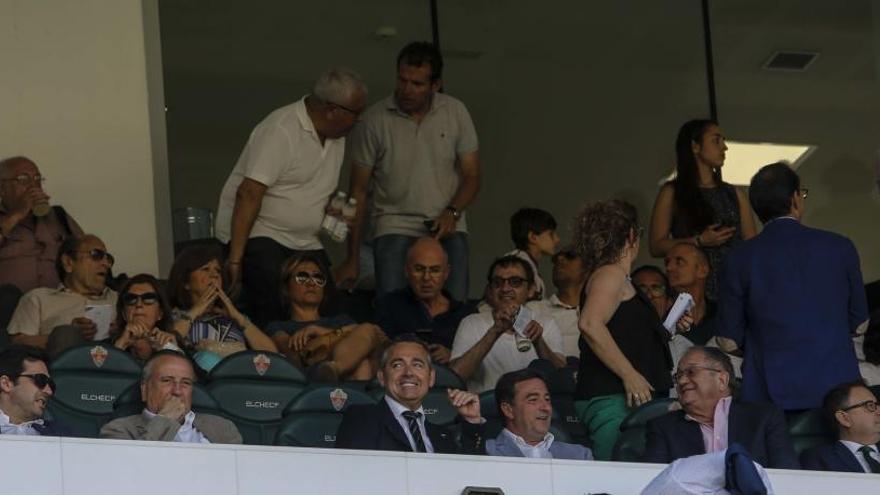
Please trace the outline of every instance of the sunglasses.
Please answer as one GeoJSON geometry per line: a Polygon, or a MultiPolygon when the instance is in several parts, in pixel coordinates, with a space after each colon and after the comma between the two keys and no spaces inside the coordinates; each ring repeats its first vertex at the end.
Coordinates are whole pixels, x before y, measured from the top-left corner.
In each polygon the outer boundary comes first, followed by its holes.
{"type": "Polygon", "coordinates": [[[45,374],[39,373],[37,374],[21,374],[17,377],[26,377],[31,379],[38,388],[42,390],[48,385],[54,395],[56,389],[56,385],[53,379],[45,374]]]}
{"type": "Polygon", "coordinates": [[[564,258],[570,261],[578,258],[578,253],[574,250],[563,250],[554,254],[551,261],[556,262],[560,258],[564,258]]]}
{"type": "Polygon", "coordinates": [[[88,251],[74,251],[77,253],[87,254],[93,261],[99,262],[106,259],[111,267],[114,263],[115,259],[112,254],[104,250],[99,249],[95,248],[88,251]]]}
{"type": "Polygon", "coordinates": [[[150,306],[158,303],[159,298],[157,293],[153,292],[148,292],[142,294],[126,293],[122,295],[122,301],[127,306],[135,306],[139,302],[146,306],[150,306]]]}
{"type": "Polygon", "coordinates": [[[294,279],[298,284],[303,285],[310,281],[315,285],[319,287],[324,287],[327,281],[325,276],[320,273],[313,273],[311,274],[307,272],[302,271],[298,272],[294,275],[294,279]]]}
{"type": "Polygon", "coordinates": [[[517,276],[506,278],[495,276],[497,277],[492,277],[489,281],[491,287],[495,289],[500,289],[506,284],[512,288],[517,289],[523,286],[527,281],[527,279],[517,276]]]}

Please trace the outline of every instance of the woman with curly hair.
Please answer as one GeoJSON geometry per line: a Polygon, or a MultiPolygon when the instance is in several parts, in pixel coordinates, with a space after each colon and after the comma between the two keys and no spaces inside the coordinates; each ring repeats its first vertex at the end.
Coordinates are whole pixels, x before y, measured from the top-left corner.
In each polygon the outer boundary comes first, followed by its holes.
{"type": "Polygon", "coordinates": [[[733,246],[756,235],[756,228],[751,208],[744,193],[730,184],[723,181],[721,169],[724,163],[727,147],[722,133],[717,123],[711,120],[695,119],[687,122],[680,128],[676,141],[676,177],[662,186],[656,199],[651,219],[650,248],[652,256],[663,257],[675,245],[684,242],[691,243],[704,250],[709,260],[710,272],[707,281],[707,293],[710,298],[715,299],[720,268],[727,253],[733,246]]]}
{"type": "MultiPolygon", "coordinates": [[[[651,401],[654,390],[662,394],[670,389],[672,364],[668,344],[669,336],[650,301],[632,285],[629,275],[638,253],[642,228],[638,225],[636,209],[630,204],[619,200],[608,200],[587,205],[576,220],[574,239],[576,249],[583,259],[588,278],[581,295],[581,313],[578,325],[581,335],[579,346],[581,351],[575,407],[579,417],[588,430],[596,460],[609,460],[619,432],[619,426],[631,409],[651,401]]],[[[691,321],[688,314],[679,323],[679,330],[685,330],[691,321]]]]}

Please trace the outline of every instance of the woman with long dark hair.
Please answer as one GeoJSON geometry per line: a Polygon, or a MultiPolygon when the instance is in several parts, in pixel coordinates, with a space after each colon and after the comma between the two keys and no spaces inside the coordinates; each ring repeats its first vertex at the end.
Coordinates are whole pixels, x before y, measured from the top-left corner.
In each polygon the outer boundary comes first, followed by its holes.
{"type": "Polygon", "coordinates": [[[703,249],[709,260],[710,272],[707,282],[707,293],[710,298],[715,298],[719,270],[727,251],[735,245],[756,235],[756,227],[751,209],[744,193],[722,179],[722,169],[727,148],[720,127],[713,120],[697,119],[686,122],[680,129],[676,141],[676,176],[661,187],[653,208],[650,237],[650,251],[653,256],[662,257],[676,244],[684,242],[693,244],[703,249]]]}

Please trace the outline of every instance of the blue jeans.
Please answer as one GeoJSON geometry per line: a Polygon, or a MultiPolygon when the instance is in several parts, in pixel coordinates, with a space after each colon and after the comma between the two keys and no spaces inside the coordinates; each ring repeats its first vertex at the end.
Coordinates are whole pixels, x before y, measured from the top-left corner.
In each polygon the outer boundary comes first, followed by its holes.
{"type": "MultiPolygon", "coordinates": [[[[373,247],[374,251],[376,278],[376,296],[380,297],[385,294],[404,287],[408,286],[405,274],[405,262],[408,249],[417,239],[417,237],[397,234],[387,234],[374,239],[373,247]]],[[[469,255],[467,239],[467,234],[458,232],[445,238],[441,242],[447,254],[451,268],[450,275],[444,287],[453,298],[459,301],[466,301],[468,293],[468,271],[469,255]]]]}

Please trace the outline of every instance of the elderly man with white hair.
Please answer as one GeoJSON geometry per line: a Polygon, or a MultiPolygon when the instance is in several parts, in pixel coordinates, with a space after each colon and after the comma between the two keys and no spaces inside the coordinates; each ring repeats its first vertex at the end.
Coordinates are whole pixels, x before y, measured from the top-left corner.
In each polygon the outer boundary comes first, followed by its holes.
{"type": "Polygon", "coordinates": [[[318,236],[326,206],[337,185],[345,148],[345,137],[359,119],[366,102],[366,88],[360,76],[348,69],[336,68],[323,73],[315,83],[312,93],[298,101],[274,111],[253,130],[238,161],[222,191],[217,212],[216,235],[228,248],[227,272],[230,285],[243,284],[245,302],[251,310],[250,315],[259,328],[273,320],[284,319],[277,296],[278,278],[283,260],[309,251],[323,257],[329,263],[318,236]]]}

